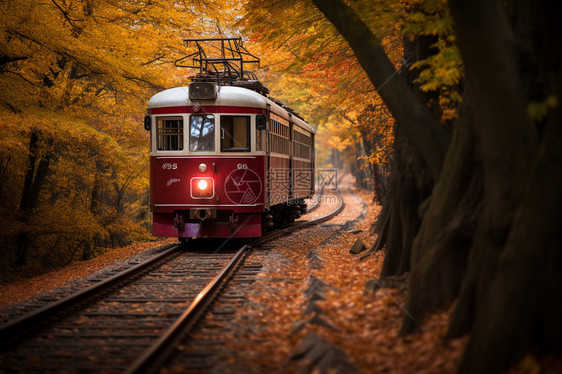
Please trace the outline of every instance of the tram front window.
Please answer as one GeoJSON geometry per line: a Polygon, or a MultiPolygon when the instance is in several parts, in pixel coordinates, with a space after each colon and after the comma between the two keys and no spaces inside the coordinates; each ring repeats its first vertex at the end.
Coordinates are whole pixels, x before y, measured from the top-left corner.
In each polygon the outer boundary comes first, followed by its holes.
{"type": "Polygon", "coordinates": [[[183,150],[183,118],[173,118],[157,118],[156,134],[157,140],[157,150],[162,151],[166,151],[183,150]]]}
{"type": "Polygon", "coordinates": [[[203,151],[215,151],[215,120],[213,115],[190,115],[190,122],[189,150],[192,152],[203,151]]]}
{"type": "Polygon", "coordinates": [[[250,151],[250,116],[221,116],[221,152],[246,152],[250,151]]]}

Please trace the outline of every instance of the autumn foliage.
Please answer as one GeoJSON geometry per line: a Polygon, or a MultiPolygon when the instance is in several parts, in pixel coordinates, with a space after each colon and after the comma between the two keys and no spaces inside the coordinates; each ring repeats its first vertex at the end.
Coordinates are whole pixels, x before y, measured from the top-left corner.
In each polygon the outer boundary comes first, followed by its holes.
{"type": "Polygon", "coordinates": [[[356,153],[359,140],[368,159],[377,162],[377,149],[366,147],[364,142],[378,137],[370,134],[382,128],[375,112],[368,116],[368,110],[383,111],[376,92],[394,117],[392,168],[388,192],[378,225],[379,238],[373,250],[386,250],[381,277],[410,273],[406,307],[415,318],[404,318],[400,334],[407,335],[419,330],[427,314],[444,307],[455,306],[446,337],[451,338],[471,334],[459,369],[461,373],[500,372],[519,361],[535,363],[535,355],[552,354],[559,358],[562,302],[553,295],[562,287],[562,278],[556,268],[560,261],[562,207],[560,161],[562,72],[560,68],[562,35],[559,26],[562,7],[558,2],[505,1],[417,0],[399,2],[326,0],[282,1],[250,1],[252,9],[261,9],[250,23],[260,43],[272,41],[268,47],[280,59],[273,68],[295,76],[308,91],[323,93],[307,96],[314,105],[329,105],[331,118],[319,118],[319,139],[324,128],[339,141],[325,144],[356,153]],[[370,132],[353,137],[362,127],[370,132]],[[319,17],[313,3],[326,18],[319,17]],[[336,31],[350,44],[348,48],[336,31]]]}
{"type": "MultiPolygon", "coordinates": [[[[104,248],[125,244],[140,239],[148,239],[148,136],[141,126],[148,98],[158,90],[185,82],[185,73],[174,68],[172,63],[183,52],[182,37],[220,28],[220,21],[201,17],[200,6],[180,7],[164,0],[147,2],[125,1],[104,2],[100,1],[22,0],[0,2],[0,182],[0,275],[10,278],[13,266],[27,266],[27,271],[56,267],[77,259],[88,259],[104,248]]],[[[206,11],[213,12],[215,8],[207,6],[206,11]]]]}
{"type": "Polygon", "coordinates": [[[4,279],[23,269],[30,272],[92,257],[103,248],[120,245],[148,237],[147,136],[141,125],[148,97],[162,88],[185,84],[186,73],[176,69],[171,62],[185,55],[181,37],[242,36],[246,46],[262,59],[260,77],[273,96],[282,100],[316,127],[317,166],[350,166],[358,184],[375,189],[375,199],[383,204],[373,251],[385,249],[381,277],[410,274],[405,306],[415,318],[404,318],[400,333],[407,335],[419,330],[428,314],[443,307],[455,309],[446,334],[448,339],[470,334],[460,368],[462,372],[498,372],[519,361],[535,363],[534,353],[560,354],[562,303],[556,298],[562,285],[560,271],[562,177],[560,172],[562,131],[560,104],[562,92],[560,4],[554,1],[378,0],[234,0],[185,2],[118,0],[111,1],[81,0],[0,1],[0,273],[4,279]]]}
{"type": "MultiPolygon", "coordinates": [[[[375,188],[377,201],[382,202],[387,190],[394,138],[394,118],[377,92],[385,85],[375,88],[346,41],[310,1],[273,1],[251,0],[245,4],[246,16],[241,23],[249,34],[252,47],[264,60],[262,75],[273,94],[296,109],[317,126],[317,161],[320,166],[335,166],[350,165],[358,183],[367,188],[375,188]]],[[[456,46],[451,17],[444,2],[432,2],[408,1],[400,3],[382,0],[376,1],[354,1],[353,5],[364,21],[381,39],[383,48],[395,67],[395,72],[386,77],[389,81],[396,75],[414,75],[420,90],[435,96],[433,106],[443,123],[455,119],[460,99],[458,88],[462,73],[462,63],[456,46]],[[436,53],[426,58],[404,55],[404,47],[410,39],[431,35],[436,53]]]]}
{"type": "MultiPolygon", "coordinates": [[[[182,37],[212,36],[243,31],[250,47],[262,60],[261,78],[275,96],[287,103],[318,127],[318,166],[341,166],[343,161],[351,165],[359,183],[376,188],[381,202],[387,190],[394,134],[394,120],[343,38],[309,1],[246,1],[196,2],[187,8],[164,1],[139,2],[119,1],[109,3],[85,0],[76,2],[23,0],[19,2],[2,2],[0,27],[2,52],[0,58],[0,115],[2,140],[0,148],[1,233],[3,274],[8,275],[12,266],[55,267],[73,260],[90,258],[102,248],[125,244],[146,237],[146,228],[149,222],[147,183],[147,135],[140,125],[147,99],[159,89],[185,83],[186,72],[173,67],[172,62],[185,54],[182,37]]],[[[383,43],[399,74],[414,68],[419,68],[421,88],[440,91],[439,104],[446,108],[444,118],[454,116],[454,97],[448,89],[459,81],[459,70],[450,21],[443,10],[434,12],[429,21],[418,12],[405,11],[404,5],[379,0],[375,6],[369,2],[355,3],[370,26],[384,36],[383,43]],[[405,35],[427,34],[439,35],[439,54],[425,61],[404,61],[401,42],[405,35]]]]}

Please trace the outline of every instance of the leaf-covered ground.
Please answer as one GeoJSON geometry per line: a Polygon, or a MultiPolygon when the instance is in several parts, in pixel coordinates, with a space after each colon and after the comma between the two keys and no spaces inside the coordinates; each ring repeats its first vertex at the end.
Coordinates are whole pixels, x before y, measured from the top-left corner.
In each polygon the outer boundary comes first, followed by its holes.
{"type": "Polygon", "coordinates": [[[37,276],[29,278],[22,276],[17,277],[15,281],[5,284],[0,285],[0,308],[24,300],[42,293],[48,292],[61,287],[67,283],[84,277],[108,266],[116,262],[127,258],[153,247],[169,242],[177,242],[176,238],[164,241],[156,242],[137,243],[122,248],[108,249],[105,253],[87,261],[77,261],[66,267],[37,276]]]}
{"type": "MultiPolygon", "coordinates": [[[[375,239],[371,232],[371,224],[380,210],[380,206],[371,206],[364,212],[361,199],[348,192],[344,192],[346,207],[338,217],[322,225],[301,231],[294,235],[282,238],[271,244],[272,251],[250,295],[247,307],[238,311],[234,326],[225,339],[229,342],[220,372],[268,373],[307,372],[317,370],[309,361],[310,355],[295,361],[290,359],[299,351],[306,336],[311,333],[344,352],[347,360],[361,372],[416,373],[455,373],[465,343],[462,339],[444,343],[443,340],[450,314],[447,310],[430,316],[419,333],[405,337],[396,336],[404,314],[401,308],[405,299],[405,286],[365,295],[365,283],[379,275],[384,255],[381,251],[362,261],[355,255],[350,254],[349,250],[356,240],[361,239],[368,248],[375,239]],[[308,282],[315,277],[325,283],[318,291],[324,297],[312,302],[305,294],[309,291],[308,282]],[[354,221],[352,225],[342,226],[349,221],[354,221]]],[[[61,286],[70,281],[81,278],[115,262],[156,246],[153,241],[109,251],[93,260],[75,263],[63,269],[29,279],[23,279],[1,287],[0,308],[61,286]]],[[[322,207],[309,215],[320,216],[329,211],[330,207],[322,207]]],[[[365,201],[371,202],[372,196],[362,194],[365,201]]]]}
{"type": "MultiPolygon", "coordinates": [[[[373,295],[365,294],[365,284],[380,274],[384,253],[377,253],[362,261],[348,251],[359,237],[368,248],[375,239],[370,232],[372,223],[380,210],[380,206],[370,206],[364,218],[339,231],[335,224],[342,224],[359,216],[362,209],[360,200],[348,193],[344,193],[346,208],[341,214],[326,225],[305,230],[275,242],[269,260],[254,287],[248,308],[239,312],[230,337],[224,367],[219,371],[252,373],[275,372],[323,372],[309,361],[314,354],[305,354],[301,359],[290,359],[302,350],[302,343],[311,332],[321,339],[343,350],[350,363],[363,373],[379,372],[392,373],[455,373],[465,344],[464,338],[444,343],[443,339],[450,315],[448,310],[430,316],[419,333],[399,338],[398,333],[404,313],[401,309],[406,295],[405,285],[394,289],[380,290],[373,295]],[[316,277],[326,284],[319,291],[325,298],[311,303],[309,281],[316,277]],[[353,235],[353,230],[363,230],[353,235]]],[[[373,197],[364,195],[365,201],[371,201],[373,197]]]]}

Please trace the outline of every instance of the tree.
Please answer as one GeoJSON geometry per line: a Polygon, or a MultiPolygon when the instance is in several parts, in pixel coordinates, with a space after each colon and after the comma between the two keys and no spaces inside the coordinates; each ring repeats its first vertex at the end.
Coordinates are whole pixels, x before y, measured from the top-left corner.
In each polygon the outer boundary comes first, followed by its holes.
{"type": "MultiPolygon", "coordinates": [[[[237,2],[226,1],[222,4],[203,1],[188,5],[160,0],[144,2],[122,0],[107,2],[93,1],[23,0],[18,2],[0,1],[0,86],[0,164],[2,168],[1,190],[4,198],[0,202],[0,240],[3,264],[28,265],[29,270],[58,266],[77,258],[88,259],[102,247],[125,244],[140,238],[146,238],[146,211],[148,134],[140,127],[148,99],[156,90],[183,83],[186,74],[172,67],[171,62],[183,55],[182,37],[204,35],[224,29],[224,19],[231,20],[236,12],[230,12],[237,2]],[[210,13],[221,17],[209,18],[210,13]]],[[[2,276],[9,273],[9,266],[4,266],[2,276]]]]}
{"type": "MultiPolygon", "coordinates": [[[[559,195],[562,180],[558,165],[562,159],[560,148],[554,145],[561,140],[559,99],[561,92],[560,48],[561,32],[556,26],[562,10],[560,4],[544,1],[537,5],[527,1],[503,3],[482,1],[470,2],[454,0],[451,5],[465,70],[463,102],[448,150],[440,165],[430,166],[439,159],[423,151],[424,142],[416,141],[400,108],[398,97],[380,93],[402,128],[433,171],[436,183],[412,250],[408,308],[418,321],[429,311],[458,299],[449,333],[450,338],[471,331],[470,339],[460,370],[464,372],[495,372],[503,370],[530,352],[562,354],[560,340],[562,303],[555,296],[562,285],[562,276],[553,269],[560,261],[562,200],[559,195]]],[[[387,61],[376,39],[353,10],[340,0],[314,2],[346,37],[376,87],[381,84],[381,73],[389,71],[387,61]]],[[[432,122],[427,115],[412,119],[411,125],[424,132],[432,122]]],[[[403,334],[417,327],[405,318],[403,334]]],[[[397,82],[396,91],[406,92],[397,82]]]]}
{"type": "MultiPolygon", "coordinates": [[[[311,2],[295,1],[270,1],[252,0],[247,3],[245,16],[242,24],[249,35],[253,50],[262,58],[261,78],[271,90],[271,95],[278,97],[305,117],[308,121],[316,126],[318,144],[326,143],[339,150],[352,166],[352,172],[358,181],[382,189],[388,184],[388,164],[391,158],[389,150],[393,139],[393,120],[388,121],[389,113],[347,44],[313,6],[311,2]]],[[[384,47],[394,65],[400,68],[402,64],[401,43],[393,25],[401,19],[395,4],[389,3],[388,9],[383,12],[369,10],[371,25],[385,25],[386,36],[383,40],[384,47]]],[[[319,146],[317,150],[317,166],[332,166],[331,153],[319,146]]],[[[384,197],[379,193],[379,201],[384,197]]]]}

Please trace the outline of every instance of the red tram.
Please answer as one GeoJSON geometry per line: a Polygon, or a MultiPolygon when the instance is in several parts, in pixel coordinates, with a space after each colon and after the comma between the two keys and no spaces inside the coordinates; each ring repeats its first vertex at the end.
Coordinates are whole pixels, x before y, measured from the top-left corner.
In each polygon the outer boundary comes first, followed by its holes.
{"type": "Polygon", "coordinates": [[[296,114],[259,92],[232,84],[224,85],[216,81],[203,81],[190,82],[189,86],[169,89],[154,95],[149,102],[145,126],[150,132],[150,204],[153,217],[153,236],[192,238],[260,237],[269,227],[294,220],[307,208],[302,200],[314,194],[314,129],[296,114]]]}

